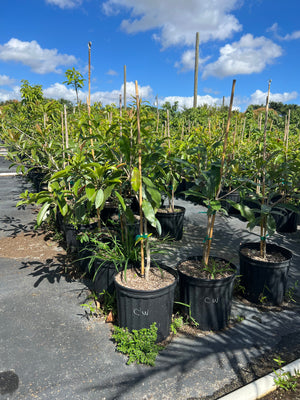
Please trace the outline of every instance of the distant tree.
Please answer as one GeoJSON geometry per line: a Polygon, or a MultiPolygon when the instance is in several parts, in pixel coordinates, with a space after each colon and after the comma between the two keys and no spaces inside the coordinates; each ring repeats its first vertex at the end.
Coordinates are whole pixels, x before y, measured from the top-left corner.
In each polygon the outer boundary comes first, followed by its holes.
{"type": "Polygon", "coordinates": [[[21,93],[22,102],[24,105],[28,105],[31,103],[35,103],[43,101],[43,95],[42,86],[40,85],[30,85],[28,81],[26,80],[21,80],[22,83],[20,91],[21,93]]]}
{"type": "Polygon", "coordinates": [[[80,72],[75,70],[74,66],[72,69],[68,69],[65,73],[67,80],[63,82],[63,84],[72,85],[74,88],[76,94],[77,104],[79,104],[79,102],[78,89],[79,89],[83,88],[85,80],[80,72]]]}

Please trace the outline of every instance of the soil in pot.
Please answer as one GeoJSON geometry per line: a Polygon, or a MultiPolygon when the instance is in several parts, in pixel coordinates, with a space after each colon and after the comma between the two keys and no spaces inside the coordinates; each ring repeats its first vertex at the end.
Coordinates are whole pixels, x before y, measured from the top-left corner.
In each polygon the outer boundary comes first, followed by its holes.
{"type": "Polygon", "coordinates": [[[160,237],[164,238],[165,237],[169,237],[169,238],[177,241],[182,239],[183,233],[183,225],[184,223],[185,207],[175,206],[174,212],[170,211],[170,209],[166,207],[159,209],[156,214],[156,217],[160,223],[162,231],[160,237]]]}
{"type": "Polygon", "coordinates": [[[246,299],[254,303],[265,303],[270,302],[275,305],[280,305],[283,301],[287,283],[287,279],[292,253],[283,247],[275,245],[276,244],[267,243],[267,258],[263,259],[260,255],[260,242],[253,243],[245,243],[241,245],[239,250],[240,262],[241,286],[245,288],[244,296],[246,299]]]}
{"type": "Polygon", "coordinates": [[[115,281],[118,315],[119,326],[126,327],[131,331],[135,329],[149,328],[154,321],[158,329],[157,334],[157,341],[159,342],[165,339],[170,334],[170,327],[173,309],[175,288],[177,284],[177,272],[171,268],[165,267],[158,268],[153,266],[150,270],[150,275],[147,281],[140,275],[139,271],[134,268],[127,269],[126,274],[126,281],[124,271],[116,275],[115,281]]]}
{"type": "Polygon", "coordinates": [[[208,266],[209,270],[215,270],[213,275],[203,268],[201,257],[190,257],[187,261],[183,262],[178,266],[180,295],[180,302],[187,305],[182,307],[183,312],[188,316],[192,317],[198,324],[198,328],[205,331],[212,330],[220,330],[226,327],[229,321],[231,310],[233,286],[236,269],[234,265],[225,260],[218,258],[210,258],[209,262],[214,264],[208,266]]]}

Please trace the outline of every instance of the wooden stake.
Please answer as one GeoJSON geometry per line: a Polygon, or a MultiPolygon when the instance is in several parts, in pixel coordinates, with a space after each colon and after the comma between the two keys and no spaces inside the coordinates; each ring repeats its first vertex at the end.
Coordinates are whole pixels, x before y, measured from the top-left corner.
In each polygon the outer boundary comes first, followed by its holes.
{"type": "MultiPolygon", "coordinates": [[[[88,107],[89,125],[89,130],[90,136],[92,136],[92,131],[90,117],[90,109],[91,99],[90,95],[91,87],[91,47],[92,43],[90,41],[88,44],[88,87],[88,99],[87,103],[88,107]]],[[[93,160],[95,160],[94,147],[93,139],[91,138],[91,148],[92,156],[93,160]]]]}
{"type": "MultiPolygon", "coordinates": [[[[264,129],[263,146],[263,158],[262,181],[262,205],[264,205],[265,201],[266,179],[266,169],[265,165],[266,159],[266,138],[268,118],[269,104],[270,90],[271,80],[269,80],[268,87],[268,92],[266,100],[265,117],[264,129]]],[[[260,256],[264,258],[265,260],[266,256],[266,224],[265,217],[261,218],[260,231],[261,236],[260,243],[260,256]]]]}
{"type": "Polygon", "coordinates": [[[194,80],[194,94],[193,107],[196,108],[197,106],[197,97],[198,79],[198,71],[199,53],[199,32],[197,32],[196,35],[195,55],[195,61],[194,80]]]}
{"type": "MultiPolygon", "coordinates": [[[[222,155],[220,169],[220,181],[218,189],[216,195],[217,200],[221,191],[222,185],[222,179],[225,159],[227,146],[228,136],[230,125],[234,94],[235,88],[236,80],[233,80],[230,103],[228,111],[228,116],[226,128],[224,138],[222,155]]],[[[209,258],[214,227],[216,213],[212,214],[213,215],[208,215],[207,226],[207,233],[204,244],[203,257],[202,261],[204,265],[208,265],[209,258]]]]}
{"type": "Polygon", "coordinates": [[[61,114],[61,123],[62,137],[62,141],[63,157],[63,168],[65,168],[65,148],[64,131],[64,116],[62,111],[61,114]]]}
{"type": "Polygon", "coordinates": [[[138,154],[138,166],[140,178],[139,197],[140,219],[140,224],[141,246],[141,275],[145,277],[145,267],[144,262],[145,264],[144,255],[144,248],[143,227],[143,221],[142,200],[142,164],[141,143],[140,118],[140,108],[139,99],[138,84],[136,80],[135,82],[136,100],[137,117],[137,121],[138,147],[139,145],[138,154]]]}
{"type": "Polygon", "coordinates": [[[126,101],[127,103],[126,94],[126,78],[127,80],[126,75],[126,65],[124,65],[124,97],[123,95],[124,99],[124,110],[126,110],[126,101]]]}

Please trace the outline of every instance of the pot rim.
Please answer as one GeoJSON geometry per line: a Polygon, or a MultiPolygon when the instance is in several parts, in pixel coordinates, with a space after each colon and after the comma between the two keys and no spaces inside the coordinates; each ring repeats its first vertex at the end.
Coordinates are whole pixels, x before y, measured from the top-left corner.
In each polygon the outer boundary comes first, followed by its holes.
{"type": "Polygon", "coordinates": [[[259,250],[260,242],[245,242],[240,244],[239,249],[239,256],[246,259],[254,261],[259,265],[263,265],[267,267],[269,266],[270,267],[279,266],[284,263],[292,261],[293,255],[292,251],[282,246],[278,245],[274,243],[266,243],[267,249],[271,247],[276,248],[285,258],[286,259],[282,261],[272,262],[261,260],[257,260],[242,253],[241,252],[242,249],[246,247],[257,249],[258,248],[259,250]]]}
{"type": "Polygon", "coordinates": [[[203,257],[200,255],[198,256],[192,256],[185,258],[187,259],[182,260],[178,263],[176,267],[179,273],[192,279],[196,281],[200,281],[210,283],[224,282],[231,281],[235,277],[237,273],[237,269],[236,265],[222,257],[214,256],[210,256],[210,258],[213,258],[217,260],[220,260],[228,262],[230,266],[234,271],[231,275],[217,279],[208,279],[199,277],[195,277],[191,275],[185,273],[181,271],[178,267],[185,261],[192,260],[196,260],[203,257]]]}
{"type": "MultiPolygon", "coordinates": [[[[174,281],[167,285],[163,287],[157,289],[151,290],[144,290],[135,288],[131,288],[124,285],[123,285],[116,280],[117,276],[124,271],[120,271],[116,274],[114,278],[114,282],[115,286],[120,288],[121,290],[125,290],[129,292],[142,293],[140,294],[145,293],[149,294],[154,293],[152,294],[157,293],[164,290],[168,290],[170,287],[178,285],[177,284],[179,279],[177,270],[171,267],[170,267],[160,264],[159,267],[164,270],[165,270],[170,273],[175,277],[174,281]]],[[[132,266],[126,270],[134,268],[132,266]]],[[[153,266],[152,264],[151,267],[153,266]]]]}

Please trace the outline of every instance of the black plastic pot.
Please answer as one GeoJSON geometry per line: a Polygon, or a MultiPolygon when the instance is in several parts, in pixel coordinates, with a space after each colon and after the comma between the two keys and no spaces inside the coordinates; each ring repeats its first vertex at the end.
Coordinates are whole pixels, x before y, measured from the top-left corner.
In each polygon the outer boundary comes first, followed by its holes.
{"type": "MultiPolygon", "coordinates": [[[[227,277],[219,279],[205,279],[193,277],[182,272],[178,267],[179,278],[180,302],[188,305],[182,307],[183,312],[188,316],[190,315],[199,325],[199,329],[206,331],[212,330],[217,331],[225,328],[228,324],[231,312],[233,285],[235,277],[235,273],[227,277]]],[[[201,259],[200,257],[190,257],[189,260],[196,260],[201,259]]],[[[232,264],[230,262],[230,267],[236,271],[236,267],[232,264]]],[[[213,257],[217,260],[219,258],[213,257]]]]}
{"type": "Polygon", "coordinates": [[[277,209],[275,208],[276,211],[280,211],[281,215],[275,215],[274,213],[274,218],[276,222],[276,231],[280,233],[293,233],[297,231],[298,215],[296,212],[290,210],[284,209],[277,209]]]}
{"type": "Polygon", "coordinates": [[[178,279],[177,271],[171,268],[165,267],[160,267],[170,273],[176,278],[173,283],[160,289],[150,291],[146,291],[128,288],[121,285],[115,280],[116,293],[119,327],[127,327],[130,331],[148,328],[155,322],[158,329],[157,334],[157,341],[159,342],[165,339],[170,333],[170,327],[172,316],[174,300],[174,293],[178,279]]]}
{"type": "Polygon", "coordinates": [[[95,223],[87,224],[81,224],[77,226],[73,224],[69,223],[64,223],[63,226],[66,241],[67,247],[67,249],[71,252],[76,252],[79,250],[80,246],[80,242],[77,238],[77,236],[80,232],[91,231],[97,228],[97,222],[93,222],[95,223]]]}
{"type": "Polygon", "coordinates": [[[249,242],[241,245],[239,250],[240,264],[241,284],[245,289],[244,297],[254,303],[259,303],[265,299],[275,305],[280,305],[283,301],[286,288],[288,273],[292,256],[292,252],[285,248],[274,244],[267,243],[267,253],[280,252],[286,259],[281,262],[269,262],[257,260],[243,254],[241,251],[244,248],[259,250],[260,246],[260,242],[249,242]]]}
{"type": "MultiPolygon", "coordinates": [[[[112,262],[99,259],[95,259],[95,260],[90,270],[90,276],[93,282],[92,286],[94,291],[99,295],[105,291],[111,294],[113,293],[115,289],[114,282],[114,278],[118,271],[116,265],[112,262]]],[[[123,269],[122,267],[118,267],[119,271],[123,269]]]]}
{"type": "Polygon", "coordinates": [[[229,204],[226,200],[230,200],[235,202],[236,203],[240,203],[241,200],[239,192],[237,191],[231,193],[227,191],[222,191],[221,194],[221,196],[225,196],[226,195],[221,201],[222,202],[222,206],[228,213],[229,214],[239,214],[239,211],[229,204]]]}
{"type": "Polygon", "coordinates": [[[175,212],[157,212],[156,217],[160,223],[162,231],[160,237],[164,238],[168,236],[169,238],[177,241],[182,239],[183,234],[183,230],[185,207],[175,206],[175,212]]]}

